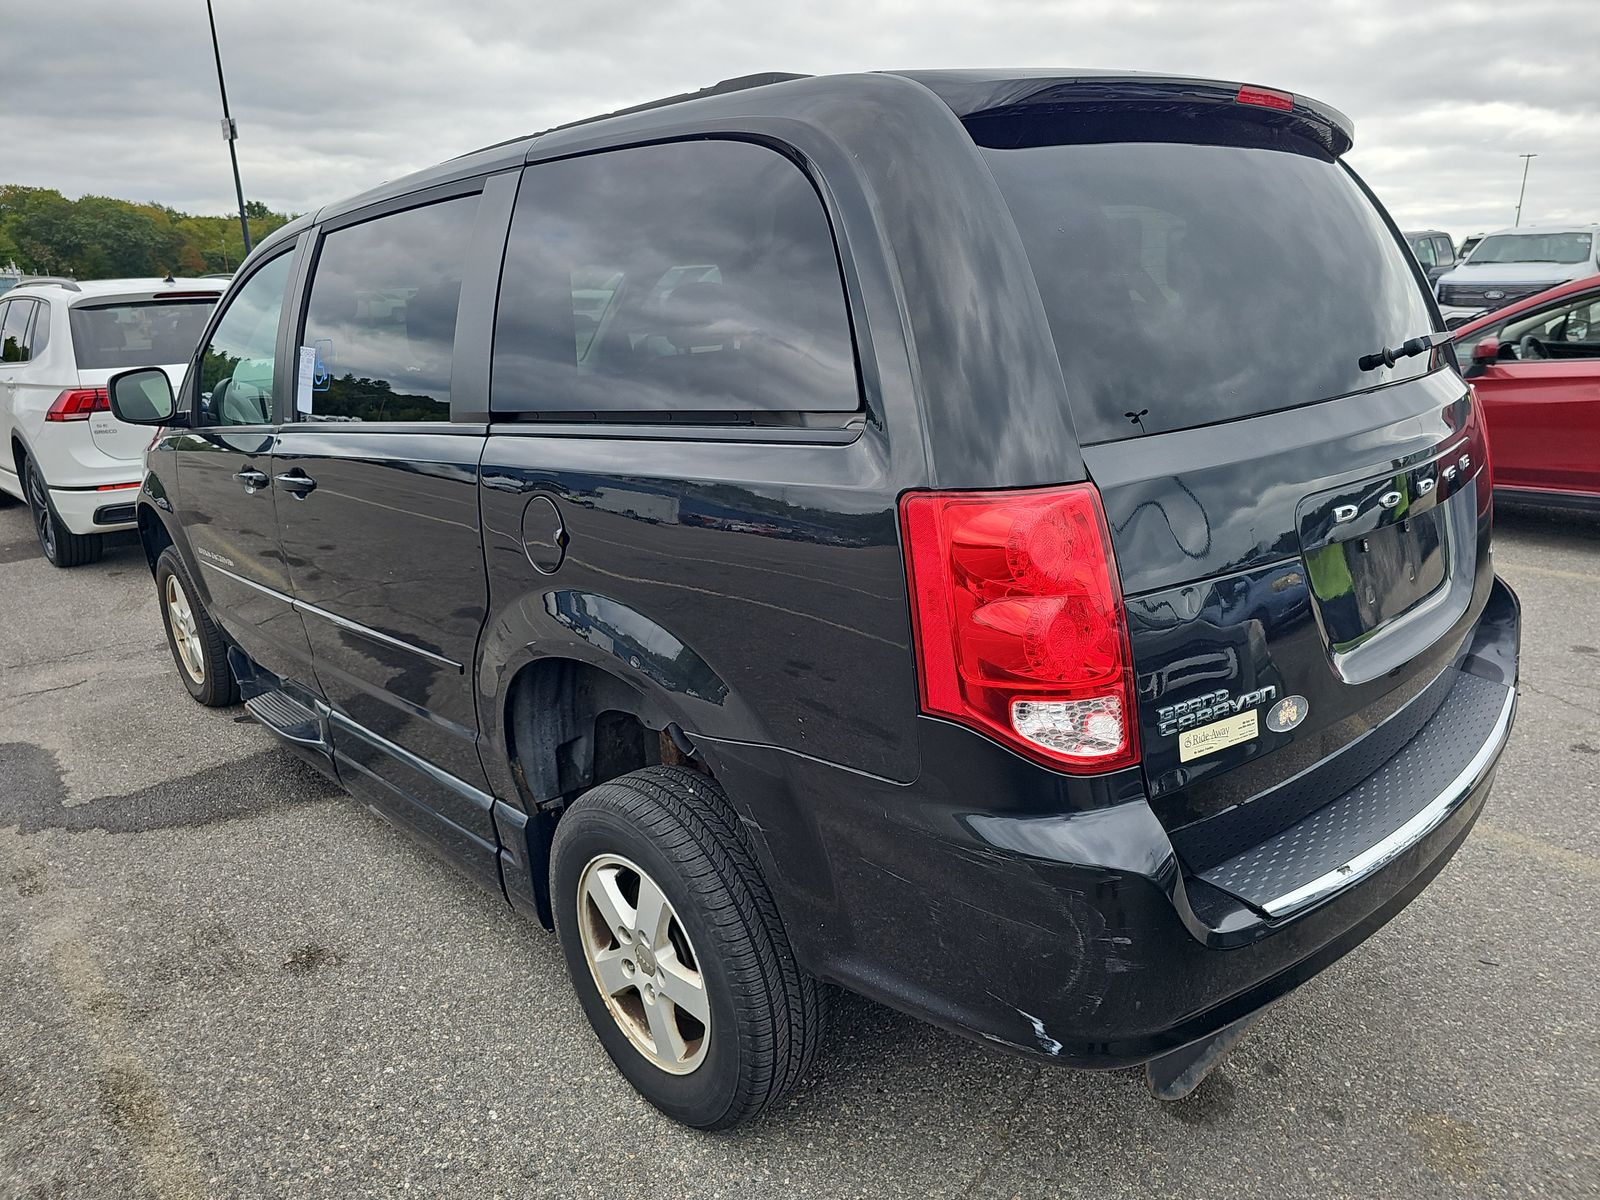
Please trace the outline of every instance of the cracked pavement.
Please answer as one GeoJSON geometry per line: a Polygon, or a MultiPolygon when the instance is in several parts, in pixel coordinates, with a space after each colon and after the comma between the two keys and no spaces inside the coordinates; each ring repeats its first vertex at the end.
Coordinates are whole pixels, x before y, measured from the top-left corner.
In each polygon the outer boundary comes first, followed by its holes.
{"type": "Polygon", "coordinates": [[[173,674],[141,550],[123,539],[95,566],[56,572],[35,555],[24,509],[0,507],[0,1190],[0,1197],[487,1195],[549,1196],[1093,1197],[1593,1196],[1600,1193],[1600,943],[1593,912],[1600,894],[1600,519],[1501,510],[1496,563],[1524,601],[1523,707],[1485,816],[1454,862],[1398,920],[1270,1012],[1191,1100],[1167,1107],[1147,1097],[1136,1072],[1074,1073],[1012,1058],[848,997],[812,1076],[788,1105],[751,1131],[710,1137],[675,1127],[638,1100],[605,1059],[571,994],[554,940],[309,771],[238,711],[194,706],[173,674]]]}

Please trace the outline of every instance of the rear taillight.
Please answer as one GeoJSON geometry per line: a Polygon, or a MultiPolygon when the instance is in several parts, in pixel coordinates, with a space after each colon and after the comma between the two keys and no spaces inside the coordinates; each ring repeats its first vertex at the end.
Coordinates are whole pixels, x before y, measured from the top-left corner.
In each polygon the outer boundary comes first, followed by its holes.
{"type": "Polygon", "coordinates": [[[1480,517],[1487,514],[1492,506],[1493,472],[1491,443],[1481,401],[1474,388],[1468,384],[1470,399],[1465,426],[1467,452],[1479,467],[1477,500],[1480,517]]]}
{"type": "Polygon", "coordinates": [[[1107,526],[1097,491],[1089,483],[1041,490],[982,492],[913,492],[901,497],[900,514],[911,594],[921,703],[925,712],[964,723],[1041,762],[1078,773],[1103,772],[1138,761],[1134,680],[1124,612],[1107,526]]]}
{"type": "Polygon", "coordinates": [[[87,420],[93,412],[110,410],[108,391],[103,388],[89,389],[71,389],[62,391],[48,409],[44,419],[53,422],[61,422],[87,420]]]}

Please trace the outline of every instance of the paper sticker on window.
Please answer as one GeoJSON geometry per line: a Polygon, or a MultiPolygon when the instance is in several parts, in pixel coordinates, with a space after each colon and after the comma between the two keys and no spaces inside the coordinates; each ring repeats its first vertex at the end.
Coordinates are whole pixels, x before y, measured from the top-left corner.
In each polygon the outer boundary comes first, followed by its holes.
{"type": "Polygon", "coordinates": [[[296,391],[296,409],[299,414],[310,415],[313,411],[313,385],[317,363],[317,351],[315,347],[302,345],[299,349],[298,367],[296,391]]]}

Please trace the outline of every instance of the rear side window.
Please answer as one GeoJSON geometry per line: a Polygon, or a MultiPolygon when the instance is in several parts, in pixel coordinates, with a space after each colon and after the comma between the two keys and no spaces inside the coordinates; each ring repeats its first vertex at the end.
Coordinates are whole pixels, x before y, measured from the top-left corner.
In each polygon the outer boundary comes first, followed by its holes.
{"type": "Polygon", "coordinates": [[[318,364],[309,419],[321,421],[414,422],[449,421],[454,338],[464,262],[479,201],[475,195],[397,212],[327,233],[323,241],[311,287],[302,344],[316,348],[318,364]]]}
{"type": "Polygon", "coordinates": [[[505,258],[495,334],[492,407],[498,411],[669,414],[781,411],[852,411],[860,407],[853,343],[835,246],[826,213],[812,184],[797,166],[772,149],[737,141],[697,141],[626,149],[531,166],[522,178],[505,258]]]}
{"type": "Polygon", "coordinates": [[[75,305],[68,311],[74,351],[79,369],[122,369],[185,364],[194,353],[216,300],[215,295],[202,299],[131,302],[97,305],[75,305]]]}
{"type": "Polygon", "coordinates": [[[15,299],[6,304],[0,318],[0,362],[19,363],[28,361],[33,356],[29,335],[29,327],[37,302],[32,300],[15,299]]]}
{"type": "Polygon", "coordinates": [[[1394,367],[1362,372],[1358,359],[1432,330],[1431,313],[1402,246],[1349,172],[1324,154],[1245,144],[1205,144],[1195,122],[1164,142],[1159,116],[1150,115],[1138,132],[1149,139],[984,150],[1028,251],[1061,361],[1079,438],[1087,444],[1221,422],[1317,402],[1421,374],[1430,369],[1430,354],[1401,360],[1394,367]]]}

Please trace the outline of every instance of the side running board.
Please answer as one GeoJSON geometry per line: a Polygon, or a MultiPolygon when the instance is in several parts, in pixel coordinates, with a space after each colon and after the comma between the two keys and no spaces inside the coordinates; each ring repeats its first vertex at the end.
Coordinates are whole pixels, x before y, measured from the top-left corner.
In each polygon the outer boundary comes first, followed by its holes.
{"type": "Polygon", "coordinates": [[[280,690],[264,691],[246,700],[244,706],[250,715],[284,739],[299,745],[327,751],[332,750],[325,736],[323,723],[317,712],[280,690]]]}

